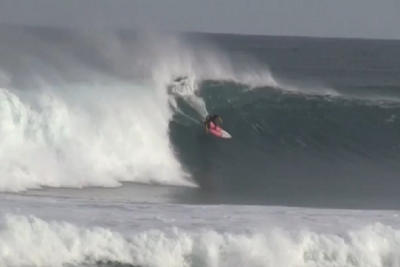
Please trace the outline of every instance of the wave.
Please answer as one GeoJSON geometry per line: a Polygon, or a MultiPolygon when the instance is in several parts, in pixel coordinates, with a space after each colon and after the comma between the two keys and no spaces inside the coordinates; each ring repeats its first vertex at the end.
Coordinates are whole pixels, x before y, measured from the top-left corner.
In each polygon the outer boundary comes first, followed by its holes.
{"type": "Polygon", "coordinates": [[[198,94],[197,84],[205,79],[229,80],[245,82],[251,86],[265,85],[276,86],[276,82],[266,67],[261,67],[251,62],[235,65],[230,58],[217,48],[205,43],[190,44],[181,37],[148,33],[137,35],[134,42],[123,40],[112,33],[72,32],[64,30],[0,28],[1,42],[8,52],[0,54],[2,75],[0,97],[3,106],[0,111],[1,121],[1,150],[0,191],[18,191],[46,186],[57,187],[118,186],[123,181],[191,186],[196,186],[190,179],[190,174],[180,164],[170,143],[168,124],[179,110],[177,102],[182,98],[198,112],[192,120],[197,121],[208,114],[204,100],[198,94]],[[169,91],[169,87],[178,76],[190,77],[189,92],[169,91]]]}
{"type": "Polygon", "coordinates": [[[399,246],[400,230],[378,223],[336,233],[321,233],[310,230],[290,231],[276,228],[246,233],[223,233],[211,230],[188,232],[177,228],[131,233],[124,235],[106,228],[95,227],[91,228],[55,221],[48,222],[32,216],[27,217],[7,214],[2,222],[0,232],[0,263],[4,266],[141,266],[231,266],[383,266],[396,266],[400,263],[399,246]]]}
{"type": "MultiPolygon", "coordinates": [[[[275,74],[253,53],[229,52],[209,41],[149,32],[123,37],[113,33],[75,32],[60,30],[0,30],[1,43],[6,48],[5,53],[0,53],[1,117],[1,164],[0,191],[18,191],[46,186],[57,187],[119,186],[121,182],[127,181],[185,186],[212,187],[220,194],[239,199],[267,199],[268,204],[297,204],[311,196],[338,201],[338,194],[353,199],[371,192],[378,195],[388,191],[396,195],[399,151],[397,119],[400,115],[399,100],[395,81],[391,78],[386,94],[371,87],[363,77],[362,82],[353,79],[358,86],[352,87],[350,82],[336,88],[325,85],[287,79],[275,74]],[[205,136],[201,121],[208,113],[218,113],[224,118],[224,128],[234,136],[228,143],[205,136]],[[308,188],[305,199],[298,188],[308,188]],[[362,187],[357,185],[369,181],[362,187]]],[[[285,62],[290,70],[295,61],[285,62]]]]}

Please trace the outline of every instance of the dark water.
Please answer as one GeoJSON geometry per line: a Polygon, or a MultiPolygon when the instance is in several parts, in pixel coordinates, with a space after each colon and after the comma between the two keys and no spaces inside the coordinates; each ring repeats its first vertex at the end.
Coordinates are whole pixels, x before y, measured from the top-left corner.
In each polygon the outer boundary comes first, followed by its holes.
{"type": "MultiPolygon", "coordinates": [[[[202,188],[215,202],[230,203],[355,208],[395,208],[400,206],[400,167],[398,163],[400,156],[400,60],[400,42],[390,41],[352,40],[262,37],[215,36],[214,40],[233,56],[243,52],[268,64],[274,76],[291,82],[304,90],[316,84],[331,88],[338,92],[339,96],[322,96],[298,93],[292,94],[273,88],[256,88],[250,91],[243,85],[217,81],[205,81],[201,84],[202,96],[206,101],[209,112],[221,115],[224,121],[223,127],[234,136],[232,140],[221,140],[203,134],[204,130],[198,125],[171,124],[171,138],[179,151],[180,159],[195,176],[202,188]]],[[[183,102],[181,107],[190,112],[183,102]]]]}

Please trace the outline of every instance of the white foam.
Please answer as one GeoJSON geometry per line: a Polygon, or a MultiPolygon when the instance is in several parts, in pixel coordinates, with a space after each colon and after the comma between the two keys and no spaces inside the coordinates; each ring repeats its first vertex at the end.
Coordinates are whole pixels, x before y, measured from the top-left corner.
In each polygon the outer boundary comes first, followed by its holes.
{"type": "Polygon", "coordinates": [[[170,147],[168,132],[168,123],[172,114],[168,109],[167,101],[159,97],[153,87],[143,85],[119,84],[98,85],[93,83],[88,85],[77,85],[64,88],[52,89],[30,92],[1,89],[0,94],[1,107],[0,112],[1,123],[0,132],[0,190],[16,191],[43,186],[62,187],[106,186],[118,186],[120,181],[134,181],[148,183],[187,185],[191,183],[185,181],[184,174],[170,147]]]}
{"type": "Polygon", "coordinates": [[[377,223],[351,230],[347,230],[339,234],[320,233],[309,230],[292,231],[275,228],[249,233],[223,233],[212,230],[205,230],[193,232],[182,231],[176,228],[160,230],[151,230],[137,233],[133,232],[126,236],[114,231],[104,228],[86,228],[63,222],[49,222],[33,217],[7,215],[1,227],[0,234],[0,265],[5,266],[63,266],[67,264],[78,265],[85,263],[89,264],[101,261],[108,261],[133,264],[132,265],[161,267],[166,266],[184,267],[189,266],[219,267],[254,266],[343,266],[400,266],[400,231],[392,227],[377,223]]]}

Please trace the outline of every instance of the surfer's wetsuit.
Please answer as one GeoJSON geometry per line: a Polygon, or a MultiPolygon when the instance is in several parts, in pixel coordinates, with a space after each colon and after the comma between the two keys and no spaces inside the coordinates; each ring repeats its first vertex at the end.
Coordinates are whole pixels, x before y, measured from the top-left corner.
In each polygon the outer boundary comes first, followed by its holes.
{"type": "Polygon", "coordinates": [[[214,114],[216,115],[208,115],[205,120],[205,123],[204,121],[207,130],[211,128],[213,128],[219,125],[217,123],[218,118],[221,122],[222,121],[220,117],[221,116],[214,114]],[[211,123],[211,122],[213,123],[213,127],[209,127],[212,126],[211,123]]]}

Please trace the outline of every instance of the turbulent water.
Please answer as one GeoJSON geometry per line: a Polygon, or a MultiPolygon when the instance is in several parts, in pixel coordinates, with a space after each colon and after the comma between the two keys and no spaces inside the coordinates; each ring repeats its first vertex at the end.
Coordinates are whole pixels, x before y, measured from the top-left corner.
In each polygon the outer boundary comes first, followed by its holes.
{"type": "Polygon", "coordinates": [[[400,152],[400,41],[387,41],[191,34],[163,34],[155,32],[113,32],[0,26],[0,189],[1,193],[0,262],[2,266],[173,266],[181,267],[268,266],[400,266],[400,225],[396,211],[399,207],[400,184],[398,180],[400,152]],[[226,140],[207,135],[201,121],[208,114],[219,114],[223,120],[222,127],[234,137],[226,140]]]}

